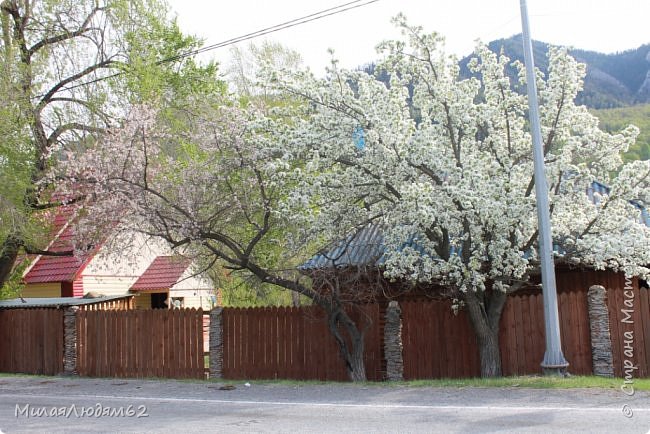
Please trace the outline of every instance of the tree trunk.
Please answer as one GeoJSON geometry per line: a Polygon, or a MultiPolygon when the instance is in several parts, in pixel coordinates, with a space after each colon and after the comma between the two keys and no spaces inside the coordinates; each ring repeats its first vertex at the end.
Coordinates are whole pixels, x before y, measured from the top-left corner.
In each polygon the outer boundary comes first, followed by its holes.
{"type": "Polygon", "coordinates": [[[502,377],[502,371],[499,344],[498,330],[496,333],[489,329],[478,331],[475,328],[479,350],[481,370],[481,377],[487,378],[498,377],[502,377]]]}
{"type": "Polygon", "coordinates": [[[363,357],[364,353],[364,334],[344,310],[338,306],[331,309],[327,309],[329,329],[337,342],[340,354],[344,361],[351,381],[355,382],[367,380],[363,357]],[[340,332],[344,330],[348,339],[340,332]]]}
{"type": "Polygon", "coordinates": [[[502,372],[499,342],[499,324],[502,310],[507,298],[505,293],[498,291],[491,291],[487,293],[482,291],[477,292],[470,289],[465,294],[464,298],[466,302],[468,314],[476,336],[479,349],[481,372],[481,376],[485,378],[490,377],[498,377],[502,376],[502,372]]]}
{"type": "Polygon", "coordinates": [[[20,242],[14,237],[9,235],[0,246],[0,289],[9,278],[18,254],[20,246],[20,242]]]}
{"type": "Polygon", "coordinates": [[[364,358],[364,340],[362,334],[357,341],[352,343],[351,348],[351,354],[349,360],[349,365],[348,374],[352,382],[367,381],[364,358]]]}

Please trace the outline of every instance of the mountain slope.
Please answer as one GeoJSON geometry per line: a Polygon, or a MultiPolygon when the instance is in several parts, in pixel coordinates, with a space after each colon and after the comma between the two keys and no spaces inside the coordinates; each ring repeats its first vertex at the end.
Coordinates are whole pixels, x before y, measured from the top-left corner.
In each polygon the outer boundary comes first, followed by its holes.
{"type": "MultiPolygon", "coordinates": [[[[650,102],[650,43],[637,48],[614,54],[605,54],[591,51],[572,49],[569,53],[579,61],[587,65],[587,73],[585,79],[584,90],[578,95],[577,102],[596,109],[622,107],[642,103],[650,102]]],[[[523,62],[523,48],[520,34],[509,38],[492,41],[488,44],[491,50],[498,52],[502,51],[512,60],[519,60],[523,62]]],[[[533,47],[536,66],[546,73],[548,69],[548,44],[533,40],[533,47]]],[[[466,76],[470,75],[467,65],[470,56],[461,60],[461,74],[466,76]]],[[[510,73],[515,77],[515,70],[511,69],[510,73]]]]}

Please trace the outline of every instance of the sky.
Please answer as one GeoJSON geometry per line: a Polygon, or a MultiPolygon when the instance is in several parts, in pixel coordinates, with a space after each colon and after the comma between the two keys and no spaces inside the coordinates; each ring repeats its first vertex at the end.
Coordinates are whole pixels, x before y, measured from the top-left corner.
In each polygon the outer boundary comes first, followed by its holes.
{"type": "MultiPolygon", "coordinates": [[[[341,66],[351,68],[366,64],[378,58],[374,47],[383,40],[399,37],[399,31],[389,22],[399,11],[405,14],[410,24],[422,26],[426,32],[436,31],[445,37],[447,51],[461,57],[471,53],[477,39],[487,42],[500,38],[508,37],[521,32],[520,3],[516,0],[381,0],[361,7],[267,35],[251,40],[259,42],[265,39],[278,42],[299,52],[305,65],[319,76],[332,59],[327,50],[332,49],[341,66]]],[[[650,0],[528,0],[531,34],[534,39],[555,44],[608,53],[631,49],[650,42],[650,0]]],[[[221,42],[346,3],[352,0],[234,0],[228,1],[202,0],[168,0],[172,10],[176,14],[182,31],[204,38],[206,45],[221,42]]],[[[213,50],[201,56],[215,59],[225,66],[230,58],[229,47],[213,50]]],[[[238,44],[244,48],[249,41],[238,44]]]]}

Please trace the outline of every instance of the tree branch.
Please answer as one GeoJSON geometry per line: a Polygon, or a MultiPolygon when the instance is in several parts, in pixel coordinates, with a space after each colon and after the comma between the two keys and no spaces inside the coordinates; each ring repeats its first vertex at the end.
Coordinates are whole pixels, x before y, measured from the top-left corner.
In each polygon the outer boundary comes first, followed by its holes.
{"type": "Polygon", "coordinates": [[[47,145],[50,146],[55,143],[58,138],[63,134],[68,131],[78,130],[79,131],[84,131],[92,133],[101,133],[105,131],[105,129],[97,127],[93,127],[76,122],[70,122],[72,123],[65,124],[58,127],[48,136],[47,141],[47,145]]]}
{"type": "Polygon", "coordinates": [[[80,36],[93,29],[89,27],[91,20],[97,12],[104,10],[104,7],[95,7],[85,19],[81,26],[76,30],[71,32],[69,31],[47,38],[41,40],[28,49],[30,57],[43,47],[65,41],[80,36]]]}
{"type": "Polygon", "coordinates": [[[79,79],[92,73],[93,72],[103,68],[108,68],[118,63],[118,62],[109,58],[86,68],[78,73],[64,79],[59,82],[47,91],[36,106],[36,112],[40,112],[50,101],[55,94],[65,86],[79,79]]]}

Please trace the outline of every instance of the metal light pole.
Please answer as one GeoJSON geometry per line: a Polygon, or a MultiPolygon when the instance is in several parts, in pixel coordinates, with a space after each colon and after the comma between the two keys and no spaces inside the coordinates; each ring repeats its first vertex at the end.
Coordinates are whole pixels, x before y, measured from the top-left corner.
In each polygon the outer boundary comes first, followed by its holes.
{"type": "Polygon", "coordinates": [[[553,256],[548,193],[544,165],[544,159],[539,118],[533,54],[529,28],[526,0],[520,0],[523,40],[523,45],[526,70],[529,106],[529,117],[533,142],[534,174],[539,234],[539,251],[541,263],[542,288],[543,292],[546,342],[546,351],[541,365],[546,375],[564,375],[569,364],[562,353],[557,301],[557,292],[553,256]]]}

